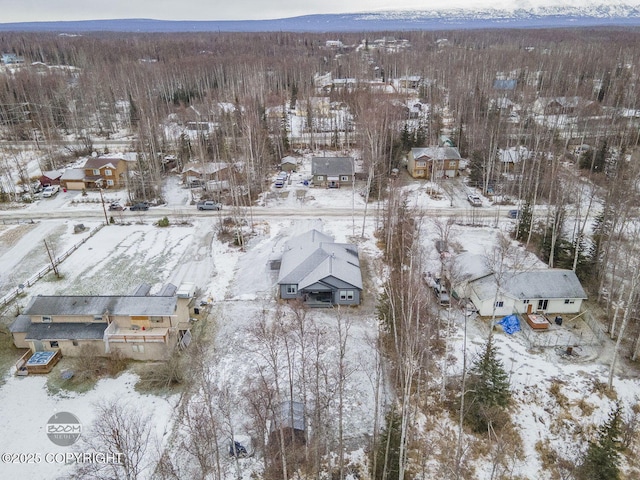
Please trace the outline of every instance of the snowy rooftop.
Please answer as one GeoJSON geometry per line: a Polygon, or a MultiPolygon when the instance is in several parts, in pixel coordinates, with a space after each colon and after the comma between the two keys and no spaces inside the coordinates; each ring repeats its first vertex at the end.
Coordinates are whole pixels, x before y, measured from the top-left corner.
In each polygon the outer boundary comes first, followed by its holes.
{"type": "MultiPolygon", "coordinates": [[[[517,299],[543,298],[550,299],[586,299],[587,296],[574,271],[561,269],[544,270],[519,272],[510,272],[504,275],[501,281],[501,286],[505,292],[517,299]]],[[[496,281],[493,275],[476,280],[473,284],[473,288],[480,299],[489,299],[495,295],[496,281]]]]}
{"type": "Polygon", "coordinates": [[[105,313],[116,315],[149,315],[168,316],[175,315],[177,297],[142,296],[47,296],[37,295],[27,307],[24,314],[29,315],[101,315],[105,313]]]}

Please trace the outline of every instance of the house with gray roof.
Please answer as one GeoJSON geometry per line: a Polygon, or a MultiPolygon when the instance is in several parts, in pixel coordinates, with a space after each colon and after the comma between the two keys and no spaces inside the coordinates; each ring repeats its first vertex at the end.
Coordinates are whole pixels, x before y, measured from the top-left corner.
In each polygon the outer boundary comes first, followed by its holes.
{"type": "Polygon", "coordinates": [[[580,312],[582,302],[588,298],[574,271],[562,269],[538,270],[506,273],[498,280],[493,273],[470,280],[466,287],[466,292],[481,316],[493,316],[495,302],[495,313],[499,316],[514,314],[538,313],[569,314],[580,312]]]}
{"type": "Polygon", "coordinates": [[[290,239],[285,244],[280,263],[278,282],[280,298],[287,300],[298,299],[311,307],[331,307],[335,305],[359,305],[362,291],[362,280],[358,253],[356,245],[335,243],[333,238],[314,229],[290,239]]]}
{"type": "Polygon", "coordinates": [[[458,148],[450,146],[438,146],[436,147],[412,148],[407,159],[407,169],[410,175],[415,178],[422,178],[430,180],[441,178],[452,178],[458,175],[461,158],[458,148]]]}
{"type": "Polygon", "coordinates": [[[355,169],[354,159],[350,157],[312,157],[312,167],[313,185],[328,188],[340,188],[340,186],[345,184],[350,185],[354,181],[355,169]]]}
{"type": "Polygon", "coordinates": [[[23,312],[12,324],[10,328],[15,345],[19,348],[29,348],[31,352],[56,351],[65,356],[83,356],[89,351],[94,355],[105,356],[115,352],[126,358],[141,360],[163,360],[169,357],[173,350],[189,328],[189,309],[193,298],[179,295],[175,286],[167,285],[156,295],[149,295],[149,285],[141,285],[130,295],[101,295],[97,296],[69,295],[39,295],[32,298],[23,312]]]}

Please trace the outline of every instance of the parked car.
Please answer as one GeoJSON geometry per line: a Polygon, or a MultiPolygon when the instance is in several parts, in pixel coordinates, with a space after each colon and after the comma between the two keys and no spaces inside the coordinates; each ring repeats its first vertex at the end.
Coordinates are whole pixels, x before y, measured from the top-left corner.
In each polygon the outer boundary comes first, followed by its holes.
{"type": "Polygon", "coordinates": [[[200,210],[221,210],[222,208],[222,204],[218,202],[210,201],[201,201],[197,203],[197,209],[200,210]]]}
{"type": "Polygon", "coordinates": [[[276,178],[274,185],[277,188],[283,188],[287,180],[287,174],[283,172],[282,171],[276,178]]]}
{"type": "Polygon", "coordinates": [[[434,287],[434,292],[438,301],[441,306],[449,306],[450,304],[450,297],[445,287],[439,284],[438,283],[438,287],[434,287]]]}
{"type": "Polygon", "coordinates": [[[126,207],[122,206],[119,202],[113,202],[109,205],[108,210],[113,211],[122,211],[126,210],[126,207]]]}
{"type": "Polygon", "coordinates": [[[141,202],[133,205],[130,208],[131,211],[147,211],[149,208],[149,206],[147,202],[141,202]]]}
{"type": "Polygon", "coordinates": [[[468,194],[467,198],[470,204],[475,207],[479,207],[482,206],[482,202],[481,198],[477,195],[473,194],[468,194]]]}
{"type": "Polygon", "coordinates": [[[60,188],[58,185],[53,185],[46,187],[42,192],[42,196],[43,198],[47,198],[51,197],[55,195],[59,192],[60,188]]]}
{"type": "Polygon", "coordinates": [[[509,210],[507,214],[509,218],[514,219],[515,219],[519,218],[520,212],[521,211],[517,210],[513,209],[515,210],[509,210]]]}

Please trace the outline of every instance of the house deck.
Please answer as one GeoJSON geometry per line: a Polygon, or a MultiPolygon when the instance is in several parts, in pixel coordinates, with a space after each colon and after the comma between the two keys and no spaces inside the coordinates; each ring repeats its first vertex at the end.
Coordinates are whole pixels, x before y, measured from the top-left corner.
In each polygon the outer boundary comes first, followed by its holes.
{"type": "Polygon", "coordinates": [[[59,349],[54,351],[40,351],[34,352],[28,351],[20,358],[16,364],[17,371],[16,372],[17,375],[39,374],[47,374],[52,370],[62,357],[59,349]]]}

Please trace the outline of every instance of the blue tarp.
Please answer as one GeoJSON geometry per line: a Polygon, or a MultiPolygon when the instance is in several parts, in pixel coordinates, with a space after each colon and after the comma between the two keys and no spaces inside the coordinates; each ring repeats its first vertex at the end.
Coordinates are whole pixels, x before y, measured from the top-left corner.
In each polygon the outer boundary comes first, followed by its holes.
{"type": "Polygon", "coordinates": [[[520,331],[520,325],[518,317],[515,315],[511,315],[505,317],[496,323],[503,326],[504,332],[508,334],[512,334],[520,331]]]}

